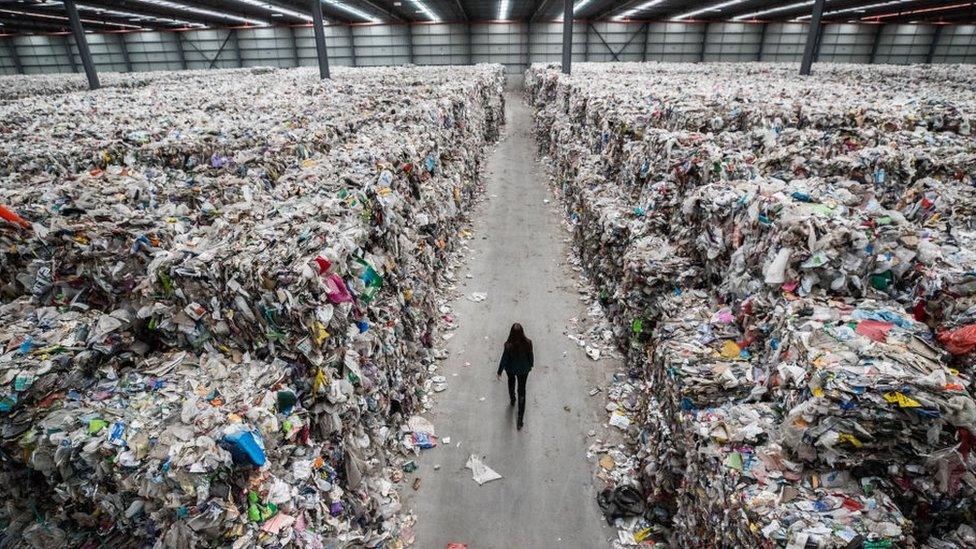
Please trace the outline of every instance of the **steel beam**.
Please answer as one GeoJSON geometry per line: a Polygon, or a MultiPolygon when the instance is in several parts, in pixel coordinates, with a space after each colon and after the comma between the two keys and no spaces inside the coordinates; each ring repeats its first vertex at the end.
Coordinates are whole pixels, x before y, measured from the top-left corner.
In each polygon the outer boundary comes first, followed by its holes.
{"type": "Polygon", "coordinates": [[[650,24],[649,22],[645,22],[643,30],[643,42],[642,47],[641,58],[642,62],[647,62],[647,49],[649,38],[649,28],[650,24]]]}
{"type": "Polygon", "coordinates": [[[467,65],[473,65],[473,52],[472,29],[472,25],[469,20],[466,24],[467,54],[467,65]]]}
{"type": "Polygon", "coordinates": [[[126,38],[127,33],[119,33],[118,35],[120,47],[127,73],[128,72],[132,72],[132,64],[127,45],[126,38]]]}
{"type": "Polygon", "coordinates": [[[527,69],[531,64],[531,56],[532,34],[532,23],[531,19],[526,22],[526,44],[525,65],[527,69]]]}
{"type": "Polygon", "coordinates": [[[415,64],[414,41],[413,25],[411,23],[407,23],[408,37],[408,42],[409,64],[415,64]]]}
{"type": "Polygon", "coordinates": [[[351,65],[356,68],[358,65],[355,42],[355,37],[352,24],[347,26],[349,34],[349,38],[351,61],[351,65]]]}
{"type": "Polygon", "coordinates": [[[820,53],[823,39],[824,29],[824,25],[821,25],[818,31],[815,45],[814,54],[813,58],[814,62],[819,62],[820,58],[820,53]]]}
{"type": "Polygon", "coordinates": [[[65,0],[64,5],[67,12],[70,24],[88,81],[90,90],[98,89],[100,85],[98,77],[80,18],[74,0],[65,0]]]}
{"type": "Polygon", "coordinates": [[[936,49],[937,48],[944,25],[937,25],[934,30],[931,42],[927,53],[926,60],[926,64],[932,64],[934,57],[936,49]]]}
{"type": "Polygon", "coordinates": [[[8,53],[18,74],[24,74],[24,69],[14,41],[14,37],[8,36],[6,40],[4,40],[8,53]]]}
{"type": "Polygon", "coordinates": [[[588,20],[585,27],[584,42],[584,62],[589,62],[589,50],[590,34],[590,30],[592,26],[588,20]]]}
{"type": "Polygon", "coordinates": [[[293,53],[294,63],[295,67],[299,67],[301,63],[300,62],[299,50],[297,40],[297,35],[294,26],[287,26],[290,32],[291,42],[293,53]]]}
{"type": "MultiPolygon", "coordinates": [[[[596,34],[605,48],[610,52],[614,61],[619,61],[618,55],[605,40],[602,35],[597,29],[593,28],[593,30],[596,34]]],[[[593,26],[589,23],[587,23],[587,28],[588,30],[593,26]]]]}
{"type": "Polygon", "coordinates": [[[235,51],[237,64],[240,69],[244,66],[243,60],[242,51],[240,47],[239,32],[236,28],[231,31],[233,34],[234,49],[235,51]]]}
{"type": "Polygon", "coordinates": [[[552,0],[541,0],[532,14],[529,19],[530,22],[537,20],[538,16],[542,14],[551,1],[552,0]]]}
{"type": "Polygon", "coordinates": [[[699,58],[699,62],[703,63],[705,59],[706,46],[709,28],[710,24],[706,22],[703,27],[702,37],[700,45],[699,58]]]}
{"type": "Polygon", "coordinates": [[[186,53],[184,47],[183,39],[181,31],[176,31],[175,35],[177,43],[177,49],[178,55],[182,70],[187,70],[188,66],[186,57],[186,53]]]}
{"type": "Polygon", "coordinates": [[[571,73],[572,52],[573,16],[573,0],[564,0],[563,40],[562,49],[562,72],[567,75],[571,73]]]}
{"type": "Polygon", "coordinates": [[[64,35],[63,38],[64,42],[64,46],[68,55],[68,59],[73,73],[78,73],[78,68],[77,63],[74,57],[70,41],[68,35],[64,35]]]}
{"type": "Polygon", "coordinates": [[[320,78],[325,79],[330,78],[329,64],[325,36],[322,8],[320,0],[310,0],[312,4],[312,12],[317,56],[320,74],[320,78]]]}
{"type": "Polygon", "coordinates": [[[767,23],[762,23],[760,27],[759,42],[757,52],[756,61],[761,63],[764,50],[764,44],[766,35],[767,27],[767,23]]]}
{"type": "Polygon", "coordinates": [[[885,24],[877,24],[876,29],[869,58],[869,64],[874,64],[880,39],[885,24]]]}
{"type": "Polygon", "coordinates": [[[807,38],[801,62],[800,75],[805,76],[810,75],[812,64],[814,59],[818,36],[821,26],[825,0],[815,0],[811,19],[809,25],[807,38]]]}

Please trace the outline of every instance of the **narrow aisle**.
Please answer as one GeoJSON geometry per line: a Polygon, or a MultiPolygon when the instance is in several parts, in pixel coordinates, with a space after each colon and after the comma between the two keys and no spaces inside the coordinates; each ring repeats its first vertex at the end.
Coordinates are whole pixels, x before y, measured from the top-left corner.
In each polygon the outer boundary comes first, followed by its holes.
{"type": "Polygon", "coordinates": [[[596,504],[591,468],[584,455],[593,439],[586,436],[591,429],[601,432],[605,392],[589,398],[589,388],[606,385],[616,364],[608,360],[593,362],[563,333],[571,317],[586,317],[585,307],[576,288],[576,274],[566,260],[568,233],[560,226],[560,211],[548,189],[543,166],[536,161],[530,109],[518,94],[508,94],[505,136],[488,160],[486,176],[487,199],[473,214],[475,234],[468,266],[460,271],[459,289],[464,295],[451,304],[461,324],[448,344],[450,358],[442,363],[442,374],[448,379],[448,389],[438,395],[431,419],[439,436],[452,441],[422,453],[418,474],[422,481],[418,492],[406,489],[406,507],[414,509],[418,518],[416,548],[444,548],[449,541],[467,543],[471,549],[502,548],[601,548],[615,532],[607,527],[596,504]],[[534,344],[536,365],[529,377],[525,429],[516,432],[514,408],[509,407],[505,378],[497,382],[494,374],[511,322],[521,322],[534,344]],[[473,452],[504,478],[479,487],[464,464],[473,452]],[[474,292],[485,292],[488,298],[478,303],[466,298],[474,292]]]}

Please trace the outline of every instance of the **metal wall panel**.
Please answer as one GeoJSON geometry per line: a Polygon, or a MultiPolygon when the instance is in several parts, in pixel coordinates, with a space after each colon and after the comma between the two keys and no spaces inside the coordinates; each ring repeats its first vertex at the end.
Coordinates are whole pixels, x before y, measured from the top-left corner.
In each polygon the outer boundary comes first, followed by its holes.
{"type": "Polygon", "coordinates": [[[708,25],[704,56],[704,61],[742,62],[755,60],[758,53],[761,37],[761,28],[760,24],[740,23],[731,23],[713,23],[708,25]]]}
{"type": "Polygon", "coordinates": [[[933,63],[976,63],[976,25],[944,26],[933,57],[933,63]]]}
{"type": "MultiPolygon", "coordinates": [[[[531,36],[525,35],[530,26],[519,22],[471,23],[469,43],[468,25],[462,23],[401,25],[327,25],[326,36],[332,65],[354,65],[352,46],[354,42],[356,66],[402,65],[410,62],[411,30],[415,63],[421,65],[465,64],[469,61],[503,63],[509,75],[522,72],[526,62],[560,62],[562,23],[540,22],[531,25],[531,36]]],[[[768,23],[764,34],[760,24],[732,22],[707,24],[697,23],[673,22],[648,23],[646,35],[642,23],[598,22],[590,25],[581,21],[573,23],[574,61],[613,61],[640,61],[645,54],[648,61],[755,61],[763,38],[762,61],[799,63],[807,31],[807,23],[768,23]]],[[[204,29],[179,33],[188,69],[199,69],[244,66],[314,66],[316,62],[312,26],[239,29],[204,29]]],[[[105,72],[126,70],[120,40],[125,39],[133,71],[180,70],[182,66],[176,32],[136,32],[132,33],[87,34],[97,68],[105,72]]],[[[25,74],[80,71],[80,60],[69,34],[2,37],[16,44],[25,74]]],[[[817,62],[869,63],[878,25],[825,24],[817,62]]],[[[925,63],[935,28],[929,25],[887,25],[882,28],[875,57],[877,63],[925,63]]],[[[932,57],[934,63],[976,63],[976,25],[951,25],[944,27],[932,57]]],[[[8,49],[0,46],[0,75],[17,73],[8,49]]]]}
{"type": "Polygon", "coordinates": [[[925,62],[934,32],[934,27],[926,25],[886,25],[881,32],[875,59],[877,63],[905,64],[925,62]]]}

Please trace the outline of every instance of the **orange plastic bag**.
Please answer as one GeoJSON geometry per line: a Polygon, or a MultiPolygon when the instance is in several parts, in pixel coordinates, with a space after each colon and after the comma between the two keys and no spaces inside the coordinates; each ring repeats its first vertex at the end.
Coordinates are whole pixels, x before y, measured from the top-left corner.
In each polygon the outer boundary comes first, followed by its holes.
{"type": "Polygon", "coordinates": [[[11,210],[0,204],[0,218],[15,224],[25,229],[31,228],[31,224],[11,210]]]}

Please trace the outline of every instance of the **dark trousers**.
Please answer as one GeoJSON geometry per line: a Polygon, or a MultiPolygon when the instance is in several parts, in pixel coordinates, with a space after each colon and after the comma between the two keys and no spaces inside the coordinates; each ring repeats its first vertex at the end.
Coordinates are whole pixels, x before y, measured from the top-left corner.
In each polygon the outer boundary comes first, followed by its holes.
{"type": "Polygon", "coordinates": [[[508,389],[511,402],[516,400],[516,386],[517,384],[518,408],[518,422],[522,424],[525,410],[526,389],[526,385],[528,374],[515,374],[507,373],[508,389]]]}

